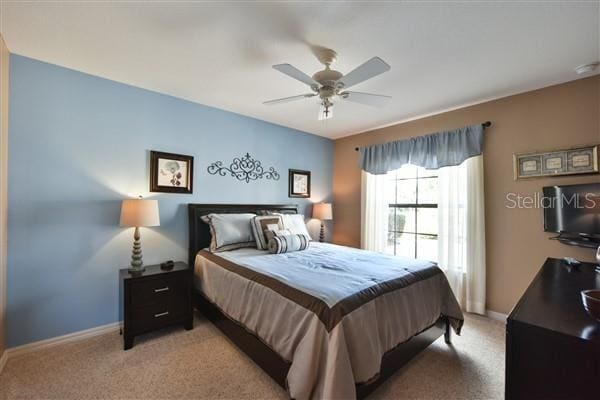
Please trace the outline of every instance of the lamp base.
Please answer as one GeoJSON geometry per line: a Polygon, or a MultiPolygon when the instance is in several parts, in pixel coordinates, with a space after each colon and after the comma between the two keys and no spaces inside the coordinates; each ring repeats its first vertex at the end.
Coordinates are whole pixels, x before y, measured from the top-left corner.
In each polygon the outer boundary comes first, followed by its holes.
{"type": "Polygon", "coordinates": [[[132,257],[130,265],[131,265],[128,270],[130,274],[140,274],[144,272],[145,268],[143,265],[142,253],[141,244],[141,238],[140,234],[139,227],[135,227],[134,236],[134,241],[132,253],[132,257]]]}
{"type": "Polygon", "coordinates": [[[324,224],[322,220],[321,222],[320,231],[319,242],[321,242],[321,243],[325,242],[325,237],[324,224]]]}

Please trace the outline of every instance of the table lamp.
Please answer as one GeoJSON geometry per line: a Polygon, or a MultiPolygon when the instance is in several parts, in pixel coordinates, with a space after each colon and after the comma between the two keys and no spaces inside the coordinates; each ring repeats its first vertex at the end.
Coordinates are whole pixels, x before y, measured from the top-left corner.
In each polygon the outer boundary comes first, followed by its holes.
{"type": "Polygon", "coordinates": [[[318,203],[313,205],[313,218],[321,220],[320,234],[319,238],[319,242],[324,242],[325,238],[324,231],[324,225],[323,221],[328,220],[332,220],[332,203],[318,203]]]}
{"type": "Polygon", "coordinates": [[[122,202],[120,218],[120,227],[135,227],[132,255],[129,271],[132,273],[139,273],[144,271],[142,257],[140,234],[139,228],[143,227],[160,226],[159,216],[158,200],[145,200],[140,197],[140,199],[127,199],[122,202]]]}

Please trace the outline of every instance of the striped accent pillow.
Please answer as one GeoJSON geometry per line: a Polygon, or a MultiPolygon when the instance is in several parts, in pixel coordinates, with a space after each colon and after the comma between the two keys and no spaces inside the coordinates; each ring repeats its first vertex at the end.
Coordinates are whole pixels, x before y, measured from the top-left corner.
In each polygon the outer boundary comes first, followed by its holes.
{"type": "Polygon", "coordinates": [[[308,236],[301,234],[293,234],[289,235],[284,235],[280,236],[276,235],[272,237],[268,244],[268,249],[269,253],[276,254],[305,250],[309,247],[310,239],[308,236]]]}
{"type": "Polygon", "coordinates": [[[263,233],[265,233],[265,238],[268,244],[268,242],[275,236],[279,236],[290,235],[293,233],[289,230],[287,229],[283,229],[281,230],[267,230],[263,233]]]}

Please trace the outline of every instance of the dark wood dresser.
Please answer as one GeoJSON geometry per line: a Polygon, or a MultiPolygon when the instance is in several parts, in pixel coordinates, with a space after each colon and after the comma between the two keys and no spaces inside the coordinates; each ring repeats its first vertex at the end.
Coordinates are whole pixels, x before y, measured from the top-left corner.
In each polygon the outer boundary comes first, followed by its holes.
{"type": "Polygon", "coordinates": [[[133,345],[135,336],[176,324],[183,324],[186,330],[190,330],[193,326],[193,319],[191,297],[192,271],[184,262],[176,262],[173,268],[169,271],[162,270],[159,265],[146,266],[143,273],[131,275],[126,268],[119,271],[123,302],[123,328],[124,350],[130,349],[133,345]]]}
{"type": "Polygon", "coordinates": [[[549,258],[508,317],[506,328],[506,384],[505,388],[507,400],[525,399],[529,400],[542,399],[600,399],[600,323],[586,313],[581,302],[580,291],[587,289],[600,289],[600,275],[594,271],[596,264],[584,263],[576,267],[570,267],[562,260],[549,258]]]}

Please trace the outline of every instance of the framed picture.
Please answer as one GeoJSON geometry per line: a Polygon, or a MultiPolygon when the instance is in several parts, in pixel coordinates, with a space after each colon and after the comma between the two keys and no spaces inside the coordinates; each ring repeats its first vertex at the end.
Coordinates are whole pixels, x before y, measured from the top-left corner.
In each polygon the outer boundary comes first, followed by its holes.
{"type": "Polygon", "coordinates": [[[182,155],[155,151],[151,151],[150,158],[150,191],[155,192],[178,193],[189,194],[193,193],[193,156],[182,155]]]}
{"type": "Polygon", "coordinates": [[[574,148],[561,149],[551,151],[514,154],[513,158],[514,178],[515,180],[527,178],[570,175],[585,174],[593,174],[599,172],[598,161],[598,145],[593,145],[574,148]]]}
{"type": "Polygon", "coordinates": [[[309,171],[290,169],[289,172],[289,197],[300,198],[309,198],[311,191],[311,172],[309,171]]]}

